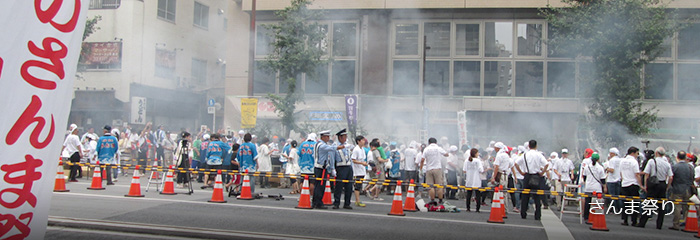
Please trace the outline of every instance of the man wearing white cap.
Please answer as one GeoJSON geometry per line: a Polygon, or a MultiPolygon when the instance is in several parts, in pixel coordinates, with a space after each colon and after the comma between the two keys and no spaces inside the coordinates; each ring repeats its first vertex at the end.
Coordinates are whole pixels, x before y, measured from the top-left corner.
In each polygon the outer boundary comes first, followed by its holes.
{"type": "MultiPolygon", "coordinates": [[[[620,154],[618,149],[613,147],[609,149],[608,166],[606,170],[608,174],[606,182],[606,186],[609,194],[614,195],[620,195],[621,191],[621,186],[620,163],[622,159],[619,156],[620,154]]],[[[614,201],[611,203],[615,210],[619,211],[622,207],[622,200],[612,200],[606,199],[607,206],[610,206],[610,201],[614,201]]]]}
{"type": "Polygon", "coordinates": [[[300,172],[302,177],[309,176],[309,189],[312,194],[314,192],[315,184],[316,182],[314,178],[315,149],[316,143],[316,133],[311,133],[307,135],[306,140],[299,145],[299,159],[298,164],[300,168],[300,172]]]}
{"type": "MultiPolygon", "coordinates": [[[[573,163],[568,157],[569,154],[568,149],[565,148],[561,150],[562,157],[554,164],[554,174],[558,177],[558,181],[556,181],[555,188],[556,192],[560,192],[564,191],[564,187],[566,184],[570,184],[573,177],[573,173],[574,167],[573,163]]],[[[561,206],[561,202],[563,197],[562,195],[556,197],[556,202],[558,206],[561,206]]]]}
{"type": "Polygon", "coordinates": [[[77,182],[76,177],[78,173],[80,166],[76,165],[79,163],[82,156],[82,148],[78,134],[77,136],[78,130],[78,126],[75,124],[71,124],[70,127],[69,134],[66,138],[64,142],[62,151],[67,151],[70,157],[70,162],[74,164],[70,166],[69,181],[72,182],[77,182]]]}
{"type": "MultiPolygon", "coordinates": [[[[494,166],[494,171],[493,175],[491,179],[491,183],[498,185],[502,185],[504,187],[508,187],[508,177],[513,164],[507,152],[507,147],[503,142],[498,142],[494,144],[494,148],[497,153],[493,164],[494,166]]],[[[505,194],[504,198],[505,204],[506,209],[513,208],[512,204],[512,200],[510,194],[505,194]]]]}

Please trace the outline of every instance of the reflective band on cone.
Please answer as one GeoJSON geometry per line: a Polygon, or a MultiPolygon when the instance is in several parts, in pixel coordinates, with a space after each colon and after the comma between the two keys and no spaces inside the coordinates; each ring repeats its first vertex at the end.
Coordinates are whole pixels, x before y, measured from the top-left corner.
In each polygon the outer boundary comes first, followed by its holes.
{"type": "Polygon", "coordinates": [[[126,196],[127,197],[145,197],[141,193],[140,183],[140,179],[139,166],[136,166],[133,176],[129,192],[126,196]]]}
{"type": "Polygon", "coordinates": [[[403,183],[399,180],[396,185],[394,197],[392,205],[389,215],[401,216],[405,216],[402,205],[403,205],[401,189],[401,183],[403,183]]]}
{"type": "Polygon", "coordinates": [[[68,192],[70,191],[66,189],[66,183],[64,175],[63,163],[60,158],[59,161],[57,173],[55,180],[55,186],[53,191],[56,192],[68,192]]]}
{"type": "Polygon", "coordinates": [[[310,194],[309,187],[308,175],[304,177],[304,181],[302,185],[302,189],[298,205],[296,208],[305,209],[312,209],[311,204],[310,194]]]}
{"type": "Polygon", "coordinates": [[[245,175],[243,179],[243,184],[241,189],[241,193],[237,198],[237,199],[242,200],[250,200],[254,199],[251,192],[250,182],[248,174],[248,170],[246,170],[245,173],[245,175]]]}
{"type": "Polygon", "coordinates": [[[174,192],[173,172],[173,166],[170,166],[170,170],[169,168],[167,175],[166,173],[166,178],[162,192],[159,194],[166,195],[174,195],[178,194],[174,192]]]}
{"type": "Polygon", "coordinates": [[[687,232],[697,233],[698,231],[698,224],[696,208],[695,210],[694,207],[689,207],[686,220],[685,223],[686,223],[684,229],[682,229],[682,231],[687,232]]]}
{"type": "Polygon", "coordinates": [[[501,208],[502,216],[505,220],[507,217],[505,203],[505,192],[503,192],[503,188],[501,184],[499,187],[499,191],[502,191],[500,192],[499,193],[499,201],[501,204],[501,208]]]}
{"type": "Polygon", "coordinates": [[[331,191],[330,182],[329,180],[326,180],[324,195],[322,199],[322,203],[325,205],[331,205],[333,204],[332,199],[332,195],[331,191]]]}
{"type": "Polygon", "coordinates": [[[405,202],[403,210],[406,211],[413,212],[417,212],[415,201],[415,195],[414,188],[415,184],[413,179],[411,179],[410,182],[409,187],[407,191],[406,202],[405,202]]]}
{"type": "Polygon", "coordinates": [[[228,202],[223,198],[223,185],[222,181],[221,170],[218,170],[215,180],[214,188],[211,200],[207,201],[209,202],[216,203],[224,203],[228,202]]]}
{"type": "MultiPolygon", "coordinates": [[[[486,221],[489,223],[499,223],[504,224],[503,215],[502,217],[501,208],[500,197],[493,197],[492,202],[489,219],[486,221]]],[[[496,196],[499,192],[499,189],[495,187],[495,192],[496,196]]]]}
{"type": "Polygon", "coordinates": [[[101,171],[99,165],[101,164],[97,160],[93,175],[91,187],[90,187],[86,189],[93,190],[105,190],[104,186],[103,188],[102,185],[102,178],[101,171]]]}

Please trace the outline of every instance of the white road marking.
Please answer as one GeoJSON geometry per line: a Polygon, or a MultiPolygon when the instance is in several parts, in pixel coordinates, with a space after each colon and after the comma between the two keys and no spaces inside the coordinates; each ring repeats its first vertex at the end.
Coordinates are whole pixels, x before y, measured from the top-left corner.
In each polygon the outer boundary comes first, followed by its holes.
{"type": "Polygon", "coordinates": [[[164,199],[144,198],[127,198],[120,196],[97,195],[89,194],[64,192],[66,193],[60,193],[56,192],[57,195],[70,195],[100,198],[111,198],[123,200],[140,201],[153,201],[179,203],[185,203],[231,207],[236,207],[257,208],[278,210],[303,212],[325,214],[348,215],[359,216],[367,216],[394,219],[403,219],[421,221],[429,220],[434,221],[467,224],[487,225],[489,226],[511,228],[515,227],[518,228],[543,229],[542,226],[510,225],[504,224],[495,224],[483,222],[460,220],[445,219],[404,216],[399,217],[380,214],[361,213],[342,211],[326,211],[318,210],[300,209],[284,207],[263,206],[229,203],[225,204],[204,202],[185,200],[164,199]]]}

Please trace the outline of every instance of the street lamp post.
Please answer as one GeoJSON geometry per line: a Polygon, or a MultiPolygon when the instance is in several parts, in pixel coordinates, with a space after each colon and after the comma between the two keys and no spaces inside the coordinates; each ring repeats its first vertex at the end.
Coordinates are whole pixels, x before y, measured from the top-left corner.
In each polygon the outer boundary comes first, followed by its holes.
{"type": "Polygon", "coordinates": [[[427,116],[428,118],[427,111],[425,104],[425,87],[426,65],[426,53],[430,48],[427,44],[427,35],[424,35],[423,47],[422,62],[422,72],[421,87],[422,109],[422,123],[420,129],[420,138],[422,142],[427,136],[427,125],[428,123],[427,116]]]}

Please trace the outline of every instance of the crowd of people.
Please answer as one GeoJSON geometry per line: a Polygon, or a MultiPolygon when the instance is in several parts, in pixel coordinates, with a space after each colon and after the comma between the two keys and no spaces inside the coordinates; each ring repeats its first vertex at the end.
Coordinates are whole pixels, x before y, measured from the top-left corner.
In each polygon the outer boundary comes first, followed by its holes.
{"type": "MultiPolygon", "coordinates": [[[[273,158],[279,165],[279,171],[299,178],[279,179],[282,186],[288,181],[291,194],[299,194],[301,189],[299,180],[309,176],[310,190],[313,194],[312,208],[327,209],[322,202],[324,183],[315,181],[315,178],[335,178],[333,208],[352,209],[352,205],[364,207],[363,199],[381,201],[382,192],[392,195],[397,185],[367,184],[372,178],[382,183],[385,179],[428,184],[427,188],[417,185],[418,198],[424,192],[429,199],[427,205],[439,208],[446,200],[465,199],[467,212],[474,201],[476,213],[492,198],[493,192],[435,187],[440,184],[473,188],[502,186],[508,188],[553,190],[561,193],[570,184],[577,184],[583,193],[605,193],[619,195],[688,200],[697,192],[695,187],[700,180],[700,166],[695,167],[696,155],[682,151],[670,155],[661,147],[641,152],[637,147],[629,147],[623,156],[617,148],[609,148],[607,158],[594,149],[586,149],[580,162],[570,159],[568,149],[550,153],[547,158],[538,148],[537,141],[531,140],[519,146],[509,147],[505,143],[491,141],[487,147],[449,145],[444,137],[439,144],[436,138],[429,138],[426,143],[411,141],[406,144],[359,136],[349,140],[346,129],[333,133],[326,131],[311,133],[300,139],[260,138],[242,130],[228,135],[203,130],[194,136],[185,130],[176,136],[160,126],[154,130],[149,122],[141,131],[133,131],[130,127],[119,129],[105,126],[101,138],[91,128],[79,138],[77,125],[72,124],[64,144],[63,156],[73,162],[84,162],[119,165],[122,160],[136,159],[138,165],[147,165],[147,159],[155,159],[165,165],[172,165],[180,168],[202,170],[239,170],[243,172],[273,172],[273,158]]],[[[534,204],[534,219],[541,219],[541,208],[565,204],[561,196],[516,193],[505,194],[506,210],[518,213],[525,219],[529,208],[534,204]]],[[[606,199],[605,206],[620,214],[623,225],[644,227],[653,214],[641,210],[641,203],[633,204],[635,211],[624,211],[630,204],[621,200],[606,199]]],[[[202,189],[213,186],[215,174],[178,173],[177,182],[180,189],[197,181],[202,189]]],[[[673,229],[679,230],[688,210],[686,205],[674,207],[673,229]]],[[[223,175],[227,190],[236,193],[240,188],[240,176],[223,175]]],[[[269,189],[272,182],[267,178],[250,176],[251,190],[255,194],[255,185],[269,189]]],[[[664,211],[669,211],[662,201],[654,202],[658,210],[656,228],[662,228],[664,211]]],[[[83,175],[80,167],[73,165],[69,175],[70,182],[74,182],[83,175]]],[[[116,181],[120,170],[107,171],[108,186],[116,181]]],[[[587,220],[592,200],[589,196],[584,203],[583,217],[587,220]]]]}

